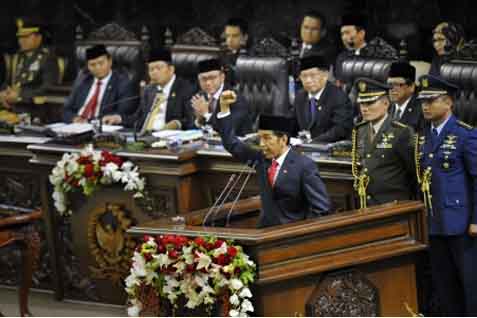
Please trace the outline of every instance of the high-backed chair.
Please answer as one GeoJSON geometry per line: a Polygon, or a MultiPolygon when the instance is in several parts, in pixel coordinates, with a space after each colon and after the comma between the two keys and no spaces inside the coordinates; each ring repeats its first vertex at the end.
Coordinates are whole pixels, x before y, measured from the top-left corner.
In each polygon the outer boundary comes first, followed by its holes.
{"type": "Polygon", "coordinates": [[[237,85],[236,89],[243,95],[250,105],[252,116],[255,121],[257,115],[262,113],[274,115],[288,116],[290,107],[289,103],[288,80],[288,64],[284,58],[276,57],[257,57],[241,56],[237,58],[236,67],[236,75],[237,85]]]}
{"type": "Polygon", "coordinates": [[[382,59],[363,57],[364,58],[354,57],[349,59],[344,60],[342,66],[343,64],[342,72],[345,82],[352,83],[358,78],[362,77],[366,77],[377,80],[381,81],[385,81],[387,79],[387,75],[389,71],[390,65],[396,60],[386,59],[382,59]]]}
{"type": "Polygon", "coordinates": [[[472,61],[453,61],[455,62],[446,63],[441,66],[441,76],[445,79],[459,86],[460,90],[454,106],[454,112],[459,119],[473,126],[477,126],[477,68],[477,63],[472,61]]]}
{"type": "Polygon", "coordinates": [[[77,28],[76,33],[75,53],[76,57],[76,65],[78,71],[85,68],[86,62],[86,49],[94,45],[100,44],[104,44],[111,55],[113,60],[113,68],[117,69],[127,74],[133,83],[137,84],[145,78],[145,61],[148,50],[148,37],[144,37],[140,40],[136,35],[115,23],[110,23],[93,32],[84,40],[81,28],[77,28]]]}
{"type": "Polygon", "coordinates": [[[197,67],[199,62],[205,60],[215,58],[219,58],[222,52],[220,48],[215,46],[204,46],[186,45],[182,45],[178,44],[171,47],[172,59],[177,75],[188,80],[195,85],[197,84],[197,75],[198,69],[197,67]]]}

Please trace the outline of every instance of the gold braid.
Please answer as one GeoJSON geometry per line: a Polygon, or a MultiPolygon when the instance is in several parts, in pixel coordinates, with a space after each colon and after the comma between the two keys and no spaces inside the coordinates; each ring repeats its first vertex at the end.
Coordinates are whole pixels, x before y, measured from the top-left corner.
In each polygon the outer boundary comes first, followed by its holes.
{"type": "Polygon", "coordinates": [[[358,174],[358,157],[357,150],[358,146],[357,137],[357,131],[355,127],[352,132],[352,173],[354,180],[353,187],[358,194],[360,201],[360,208],[367,208],[367,199],[366,190],[369,183],[369,177],[364,173],[358,174]]]}
{"type": "Polygon", "coordinates": [[[415,138],[414,152],[415,162],[417,181],[424,196],[424,203],[427,210],[433,215],[432,206],[432,197],[430,189],[432,175],[432,171],[431,167],[427,167],[424,173],[421,173],[421,167],[420,163],[421,155],[419,151],[419,135],[420,134],[416,133],[415,138]]]}

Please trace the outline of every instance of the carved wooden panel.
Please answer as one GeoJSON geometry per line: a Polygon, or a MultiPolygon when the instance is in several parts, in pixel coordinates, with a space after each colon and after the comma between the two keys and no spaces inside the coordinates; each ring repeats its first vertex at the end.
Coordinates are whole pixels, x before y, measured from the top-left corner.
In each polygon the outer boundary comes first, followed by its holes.
{"type": "Polygon", "coordinates": [[[352,270],[353,271],[340,272],[326,275],[321,281],[316,289],[308,300],[306,306],[306,312],[307,316],[350,316],[354,317],[359,316],[370,316],[374,317],[379,315],[379,296],[377,288],[360,272],[352,270]]]}

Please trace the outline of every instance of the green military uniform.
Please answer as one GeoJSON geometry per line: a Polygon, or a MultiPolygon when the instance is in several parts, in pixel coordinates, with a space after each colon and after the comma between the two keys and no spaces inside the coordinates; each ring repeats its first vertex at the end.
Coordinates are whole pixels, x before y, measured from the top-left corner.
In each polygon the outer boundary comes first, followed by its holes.
{"type": "MultiPolygon", "coordinates": [[[[18,102],[32,102],[33,97],[37,96],[41,96],[45,94],[47,88],[58,83],[59,73],[57,59],[50,49],[43,46],[41,46],[31,51],[25,52],[19,51],[10,58],[7,64],[7,77],[2,89],[9,87],[19,90],[18,102]]],[[[18,29],[17,36],[24,36],[36,32],[40,32],[39,26],[27,25],[21,20],[17,20],[18,29]]]]}
{"type": "MultiPolygon", "coordinates": [[[[381,204],[397,200],[407,200],[414,197],[415,185],[415,166],[413,154],[413,130],[408,126],[392,120],[391,116],[387,115],[378,131],[374,132],[371,122],[364,122],[357,124],[353,131],[353,175],[355,179],[355,190],[359,193],[361,207],[381,204]]],[[[367,84],[359,88],[358,102],[371,102],[387,94],[387,89],[385,84],[378,85],[373,81],[365,79],[367,84]]]]}

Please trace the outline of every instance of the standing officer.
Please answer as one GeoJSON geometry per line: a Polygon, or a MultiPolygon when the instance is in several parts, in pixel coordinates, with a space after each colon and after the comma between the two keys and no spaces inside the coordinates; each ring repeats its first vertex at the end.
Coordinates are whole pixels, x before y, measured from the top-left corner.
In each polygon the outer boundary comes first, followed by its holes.
{"type": "Polygon", "coordinates": [[[444,315],[455,316],[477,315],[477,276],[475,271],[477,264],[477,198],[477,131],[470,126],[457,120],[452,113],[454,96],[459,87],[431,75],[420,77],[420,90],[418,98],[422,100],[423,116],[429,122],[424,129],[423,135],[416,138],[416,157],[418,178],[429,211],[430,257],[432,276],[444,315]]]}
{"type": "Polygon", "coordinates": [[[354,186],[360,197],[360,207],[364,208],[370,205],[376,205],[397,200],[407,200],[412,198],[415,187],[413,182],[415,174],[412,137],[413,133],[411,128],[399,122],[392,120],[388,113],[390,102],[388,95],[389,85],[365,78],[357,79],[358,98],[357,98],[364,121],[356,125],[352,134],[353,149],[352,154],[352,170],[355,181],[354,186]]]}
{"type": "Polygon", "coordinates": [[[8,70],[9,78],[7,78],[0,92],[0,101],[5,108],[10,108],[18,102],[33,103],[33,97],[44,95],[47,88],[52,85],[56,84],[58,80],[58,66],[56,58],[49,48],[42,45],[43,38],[39,24],[31,20],[27,20],[17,19],[17,34],[19,46],[19,51],[11,57],[8,70]]]}

